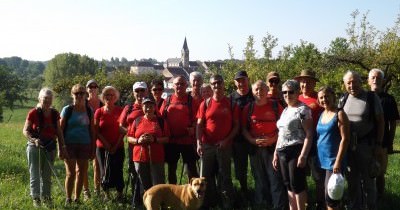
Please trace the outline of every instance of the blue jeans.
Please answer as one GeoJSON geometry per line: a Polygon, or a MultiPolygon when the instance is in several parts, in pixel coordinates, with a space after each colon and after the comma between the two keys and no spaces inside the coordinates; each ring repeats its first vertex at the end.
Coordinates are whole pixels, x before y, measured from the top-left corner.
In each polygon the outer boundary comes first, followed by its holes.
{"type": "Polygon", "coordinates": [[[28,143],[26,151],[27,153],[28,164],[30,175],[30,194],[32,198],[51,198],[51,177],[52,173],[51,168],[54,164],[55,151],[49,152],[45,150],[35,146],[34,144],[28,143]]]}
{"type": "Polygon", "coordinates": [[[221,149],[214,145],[207,144],[203,144],[203,154],[201,157],[201,176],[205,177],[207,181],[207,186],[203,204],[204,207],[211,207],[216,205],[218,197],[216,193],[218,188],[220,189],[224,208],[228,209],[232,208],[233,191],[233,187],[231,175],[231,156],[232,150],[230,146],[224,149],[221,149]],[[220,186],[217,188],[215,182],[215,178],[217,173],[216,168],[216,164],[218,168],[218,181],[222,182],[217,184],[220,186]]]}
{"type": "Polygon", "coordinates": [[[287,191],[283,183],[282,177],[279,171],[275,171],[273,168],[272,163],[274,151],[274,147],[258,147],[254,155],[250,155],[250,161],[252,168],[254,176],[255,186],[255,205],[262,205],[271,200],[271,203],[274,209],[287,209],[288,205],[287,191]],[[269,195],[272,198],[268,199],[269,195]]]}

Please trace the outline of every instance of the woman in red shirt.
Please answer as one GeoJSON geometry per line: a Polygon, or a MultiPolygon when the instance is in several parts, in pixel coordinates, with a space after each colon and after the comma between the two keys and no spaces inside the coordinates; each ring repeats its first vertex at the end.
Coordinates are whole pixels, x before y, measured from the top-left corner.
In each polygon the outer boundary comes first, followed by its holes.
{"type": "Polygon", "coordinates": [[[164,164],[164,148],[163,144],[167,142],[170,134],[168,126],[164,119],[157,117],[155,101],[149,98],[146,98],[142,100],[144,116],[136,118],[127,135],[129,143],[134,144],[133,153],[133,161],[140,180],[145,191],[154,185],[165,183],[164,164]]]}
{"type": "Polygon", "coordinates": [[[96,151],[96,155],[99,162],[102,188],[105,192],[105,199],[109,199],[109,189],[115,187],[117,191],[117,201],[121,201],[123,197],[123,189],[124,185],[123,178],[123,172],[124,152],[123,135],[119,131],[119,124],[118,119],[122,111],[122,107],[114,105],[119,98],[119,93],[117,89],[111,86],[106,86],[102,91],[101,97],[105,105],[95,111],[94,122],[97,139],[96,144],[97,148],[96,151]]]}

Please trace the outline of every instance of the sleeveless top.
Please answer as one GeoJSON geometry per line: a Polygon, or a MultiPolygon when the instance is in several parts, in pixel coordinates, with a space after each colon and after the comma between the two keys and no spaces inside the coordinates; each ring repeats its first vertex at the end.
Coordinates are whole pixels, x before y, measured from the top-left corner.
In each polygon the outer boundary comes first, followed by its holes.
{"type": "Polygon", "coordinates": [[[333,170],[333,168],[339,148],[340,143],[341,139],[340,132],[338,126],[338,117],[337,112],[328,123],[321,123],[322,113],[318,121],[317,127],[316,129],[318,138],[317,143],[318,161],[322,169],[329,170],[333,170]]]}

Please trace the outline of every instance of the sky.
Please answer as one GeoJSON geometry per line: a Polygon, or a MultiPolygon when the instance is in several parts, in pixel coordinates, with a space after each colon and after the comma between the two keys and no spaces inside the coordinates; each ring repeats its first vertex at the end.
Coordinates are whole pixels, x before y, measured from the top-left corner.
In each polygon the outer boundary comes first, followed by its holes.
{"type": "Polygon", "coordinates": [[[362,14],[368,13],[368,21],[379,30],[384,31],[394,25],[400,11],[400,2],[392,0],[279,0],[161,0],[0,0],[0,57],[18,56],[26,60],[44,61],[52,59],[56,54],[70,52],[88,56],[97,60],[125,57],[129,60],[145,58],[154,58],[160,61],[180,56],[185,36],[190,52],[190,60],[210,61],[229,58],[228,44],[232,46],[235,59],[243,59],[243,51],[249,36],[253,34],[258,57],[263,55],[261,39],[269,33],[278,39],[278,46],[273,50],[275,54],[289,44],[297,45],[302,40],[315,44],[322,52],[337,37],[347,37],[346,29],[352,20],[350,14],[357,9],[362,14]]]}

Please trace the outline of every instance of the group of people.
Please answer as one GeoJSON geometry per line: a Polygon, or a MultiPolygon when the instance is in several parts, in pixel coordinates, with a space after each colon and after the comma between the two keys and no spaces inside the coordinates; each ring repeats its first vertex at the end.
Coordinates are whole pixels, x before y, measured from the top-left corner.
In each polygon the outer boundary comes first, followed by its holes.
{"type": "MultiPolygon", "coordinates": [[[[315,204],[318,209],[340,209],[341,201],[328,195],[327,183],[332,174],[343,174],[348,181],[348,206],[352,209],[377,209],[376,201],[384,195],[385,173],[388,161],[388,154],[392,152],[396,123],[399,118],[396,102],[392,96],[383,92],[384,73],[378,69],[372,69],[368,77],[369,91],[362,89],[362,77],[355,71],[346,71],[343,80],[346,91],[337,103],[336,94],[332,88],[325,87],[315,90],[318,81],[313,70],[305,69],[300,75],[281,84],[278,72],[269,72],[265,81],[257,80],[252,85],[246,71],[238,71],[233,79],[237,89],[227,96],[225,92],[225,82],[223,76],[216,74],[211,76],[208,84],[203,84],[203,75],[198,72],[191,72],[188,82],[184,76],[178,76],[173,79],[174,94],[161,98],[164,88],[163,81],[153,80],[150,85],[141,81],[133,84],[134,103],[121,107],[117,103],[119,96],[118,90],[111,86],[104,87],[99,98],[97,94],[99,86],[96,81],[90,80],[86,86],[74,85],[71,90],[73,103],[64,107],[60,114],[52,107],[53,91],[44,87],[39,93],[37,107],[29,111],[23,131],[28,140],[27,153],[30,175],[30,194],[35,206],[51,203],[51,175],[56,151],[65,164],[66,172],[65,184],[66,204],[78,203],[82,189],[87,192],[87,175],[89,160],[93,160],[94,188],[98,194],[101,185],[106,200],[110,199],[109,189],[116,188],[118,200],[122,200],[125,184],[123,180],[124,144],[125,135],[128,143],[129,171],[132,185],[133,205],[141,206],[141,194],[154,185],[164,183],[177,184],[182,182],[182,174],[177,176],[178,161],[181,157],[188,179],[201,176],[206,178],[207,186],[202,209],[209,209],[219,204],[224,209],[238,208],[249,203],[256,208],[290,209],[301,210],[311,203],[306,178],[310,171],[315,183],[315,204]],[[248,184],[248,159],[255,184],[254,196],[250,196],[248,184]],[[231,159],[233,160],[235,176],[240,186],[236,194],[232,183],[231,168],[231,159]],[[380,165],[380,170],[371,169],[371,165],[380,165]],[[192,91],[187,91],[190,84],[192,91]],[[165,172],[167,166],[167,181],[165,172]]],[[[87,198],[90,193],[83,193],[87,198]]]]}

